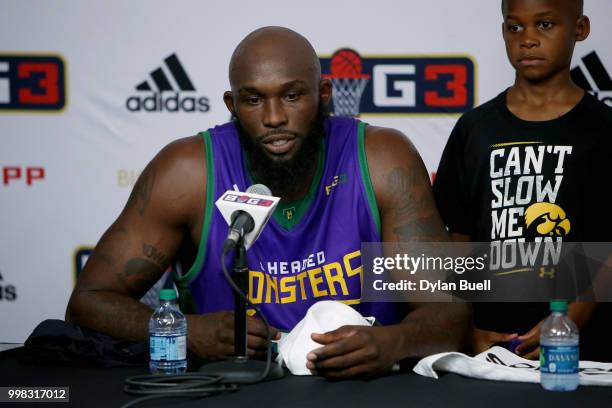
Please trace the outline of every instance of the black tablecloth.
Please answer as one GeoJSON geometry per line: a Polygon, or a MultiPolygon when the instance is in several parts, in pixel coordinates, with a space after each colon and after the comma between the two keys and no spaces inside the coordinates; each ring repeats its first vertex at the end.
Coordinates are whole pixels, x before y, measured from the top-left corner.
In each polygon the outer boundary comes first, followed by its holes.
{"type": "MultiPolygon", "coordinates": [[[[444,374],[438,380],[422,377],[410,372],[403,372],[368,381],[348,381],[332,382],[319,377],[287,375],[284,379],[255,385],[243,386],[236,392],[202,399],[168,399],[143,403],[140,407],[228,407],[255,408],[280,407],[294,408],[299,407],[319,408],[334,407],[484,407],[488,408],[559,407],[612,407],[612,387],[580,387],[575,392],[546,392],[537,384],[485,381],[466,378],[455,374],[444,374]]],[[[25,349],[17,349],[0,353],[0,386],[70,386],[70,404],[55,404],[60,407],[72,406],[83,407],[117,407],[136,398],[122,392],[124,378],[129,376],[147,374],[146,368],[115,368],[55,366],[26,363],[19,358],[25,349]]],[[[41,407],[44,403],[37,403],[34,407],[41,407]]],[[[27,406],[20,402],[19,407],[27,406]]]]}

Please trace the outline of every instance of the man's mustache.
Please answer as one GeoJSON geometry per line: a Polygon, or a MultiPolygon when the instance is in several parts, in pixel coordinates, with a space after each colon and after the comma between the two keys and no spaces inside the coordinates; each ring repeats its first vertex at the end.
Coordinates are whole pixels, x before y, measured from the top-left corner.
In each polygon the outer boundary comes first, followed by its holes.
{"type": "Polygon", "coordinates": [[[258,136],[258,140],[262,140],[265,138],[276,135],[290,135],[298,139],[301,135],[299,133],[292,131],[280,128],[278,129],[273,129],[269,131],[264,134],[258,136]]]}

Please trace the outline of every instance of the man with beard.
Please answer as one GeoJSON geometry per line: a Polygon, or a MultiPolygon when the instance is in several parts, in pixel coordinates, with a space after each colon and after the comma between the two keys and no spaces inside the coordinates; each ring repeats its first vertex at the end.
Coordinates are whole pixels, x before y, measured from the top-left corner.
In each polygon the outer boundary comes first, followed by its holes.
{"type": "MultiPolygon", "coordinates": [[[[268,225],[246,255],[250,273],[250,298],[268,319],[277,338],[279,330],[289,330],[304,317],[307,308],[319,300],[334,299],[349,304],[366,316],[373,315],[385,326],[365,327],[346,326],[331,332],[312,335],[322,346],[308,355],[308,368],[331,379],[375,375],[389,370],[398,360],[459,348],[469,320],[469,310],[457,305],[412,304],[408,313],[393,303],[360,303],[362,274],[360,242],[438,240],[445,234],[432,197],[429,178],[417,152],[404,135],[395,130],[368,126],[354,119],[327,117],[326,110],[333,89],[329,80],[322,80],[318,57],[305,37],[281,27],[266,27],[249,34],[233,52],[229,69],[231,91],[224,93],[224,101],[235,120],[168,145],[152,160],[141,175],[123,212],[100,240],[79,279],[67,309],[67,320],[124,339],[145,340],[151,309],[136,301],[157,281],[185,244],[191,241],[198,252],[192,267],[185,275],[175,277],[183,305],[191,304],[193,314],[188,314],[188,348],[209,361],[230,356],[233,351],[233,294],[221,271],[220,257],[228,226],[213,205],[219,196],[235,185],[243,192],[252,183],[265,183],[281,201],[268,225]]],[[[251,356],[261,356],[267,347],[264,326],[256,317],[248,317],[248,351],[251,356]]]]}

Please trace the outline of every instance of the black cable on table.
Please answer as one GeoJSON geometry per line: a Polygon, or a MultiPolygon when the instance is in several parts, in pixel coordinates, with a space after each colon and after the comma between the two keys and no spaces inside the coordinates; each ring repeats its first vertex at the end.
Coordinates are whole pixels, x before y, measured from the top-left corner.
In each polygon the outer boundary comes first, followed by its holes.
{"type": "Polygon", "coordinates": [[[161,398],[178,398],[182,397],[199,398],[205,397],[224,392],[233,392],[239,388],[234,384],[221,384],[222,377],[218,375],[208,375],[196,373],[185,373],[178,375],[148,375],[134,376],[130,377],[125,380],[124,392],[135,395],[143,395],[143,396],[124,405],[120,408],[127,408],[149,400],[161,398]]]}

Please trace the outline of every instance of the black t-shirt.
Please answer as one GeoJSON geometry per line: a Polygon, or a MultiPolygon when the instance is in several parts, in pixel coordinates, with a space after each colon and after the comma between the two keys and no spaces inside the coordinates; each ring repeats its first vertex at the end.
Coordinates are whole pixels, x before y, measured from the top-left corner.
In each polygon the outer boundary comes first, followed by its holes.
{"type": "MultiPolygon", "coordinates": [[[[445,147],[433,187],[440,215],[450,231],[469,235],[472,241],[501,245],[508,240],[531,241],[538,239],[581,242],[609,242],[612,235],[612,217],[608,191],[611,185],[612,133],[612,109],[587,93],[575,107],[564,115],[554,120],[536,122],[521,120],[506,107],[506,90],[494,99],[463,115],[456,124],[445,147]]],[[[483,329],[523,334],[548,314],[547,305],[530,303],[496,304],[478,303],[474,305],[476,326],[483,329]]]]}

